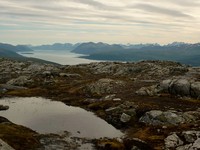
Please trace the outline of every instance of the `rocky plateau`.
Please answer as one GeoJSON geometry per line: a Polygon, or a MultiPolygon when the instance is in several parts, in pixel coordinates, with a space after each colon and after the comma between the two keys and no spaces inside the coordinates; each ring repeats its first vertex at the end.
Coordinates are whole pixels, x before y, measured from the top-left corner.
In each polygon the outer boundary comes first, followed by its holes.
{"type": "MultiPolygon", "coordinates": [[[[61,101],[68,105],[77,106],[93,112],[98,116],[123,132],[125,136],[120,138],[112,139],[107,138],[99,139],[83,139],[71,138],[61,135],[42,135],[25,127],[12,123],[5,118],[0,117],[0,139],[7,143],[16,150],[39,149],[44,149],[48,150],[55,149],[81,149],[80,145],[84,143],[89,143],[93,145],[93,149],[106,150],[148,150],[152,149],[159,150],[195,150],[200,149],[200,67],[193,67],[180,64],[180,63],[168,61],[142,61],[134,63],[104,62],[68,66],[49,64],[42,64],[30,62],[22,62],[2,58],[0,61],[0,97],[27,97],[38,96],[48,98],[57,101],[61,101]]],[[[0,105],[0,111],[6,111],[9,107],[0,105]]],[[[2,145],[0,140],[0,150],[2,145]]]]}

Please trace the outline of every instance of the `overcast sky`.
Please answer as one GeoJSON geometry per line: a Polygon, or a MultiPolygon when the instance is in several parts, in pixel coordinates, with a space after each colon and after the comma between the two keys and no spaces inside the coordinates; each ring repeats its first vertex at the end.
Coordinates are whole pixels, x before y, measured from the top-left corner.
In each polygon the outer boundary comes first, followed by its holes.
{"type": "Polygon", "coordinates": [[[0,0],[0,42],[16,44],[43,44],[59,42],[63,43],[70,42],[74,43],[91,41],[95,42],[120,43],[159,43],[164,44],[176,41],[180,41],[193,43],[200,42],[200,0],[0,0]]]}

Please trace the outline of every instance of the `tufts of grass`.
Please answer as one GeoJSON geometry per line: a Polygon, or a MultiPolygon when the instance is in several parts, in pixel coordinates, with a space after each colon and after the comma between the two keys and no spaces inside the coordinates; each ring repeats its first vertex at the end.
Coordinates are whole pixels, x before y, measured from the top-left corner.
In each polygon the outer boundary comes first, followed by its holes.
{"type": "Polygon", "coordinates": [[[35,149],[40,146],[40,143],[38,139],[37,138],[37,133],[29,129],[22,126],[17,125],[10,123],[1,123],[0,126],[0,138],[2,139],[15,149],[18,150],[25,150],[30,149],[28,150],[35,149]]]}
{"type": "Polygon", "coordinates": [[[101,139],[103,140],[98,140],[96,144],[97,148],[100,150],[125,150],[124,144],[114,139],[101,139]]]}
{"type": "Polygon", "coordinates": [[[7,95],[14,96],[25,97],[38,96],[42,96],[48,93],[47,92],[45,89],[36,88],[32,88],[34,89],[27,89],[19,90],[9,91],[5,94],[7,95]]]}

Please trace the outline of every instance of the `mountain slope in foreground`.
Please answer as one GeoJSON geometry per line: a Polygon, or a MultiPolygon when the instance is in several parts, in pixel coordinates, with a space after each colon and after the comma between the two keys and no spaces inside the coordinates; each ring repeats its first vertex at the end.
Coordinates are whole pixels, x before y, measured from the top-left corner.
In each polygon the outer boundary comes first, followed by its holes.
{"type": "Polygon", "coordinates": [[[78,149],[79,145],[75,144],[78,140],[86,141],[95,145],[95,149],[110,149],[121,150],[142,149],[188,149],[188,147],[195,149],[199,149],[200,121],[200,68],[196,67],[189,67],[176,62],[166,61],[143,61],[136,63],[101,62],[88,64],[69,66],[58,66],[50,64],[40,64],[29,62],[23,62],[6,59],[0,59],[0,64],[1,76],[0,81],[1,97],[14,96],[30,97],[35,96],[45,97],[54,100],[61,101],[69,105],[78,106],[91,111],[115,127],[122,130],[126,136],[116,139],[103,138],[94,140],[82,138],[74,138],[73,142],[66,139],[58,135],[42,135],[24,127],[10,123],[7,119],[0,117],[0,131],[1,139],[16,149],[35,149],[39,147],[48,147],[52,145],[56,148],[65,149],[64,145],[69,145],[68,149],[78,149]]]}

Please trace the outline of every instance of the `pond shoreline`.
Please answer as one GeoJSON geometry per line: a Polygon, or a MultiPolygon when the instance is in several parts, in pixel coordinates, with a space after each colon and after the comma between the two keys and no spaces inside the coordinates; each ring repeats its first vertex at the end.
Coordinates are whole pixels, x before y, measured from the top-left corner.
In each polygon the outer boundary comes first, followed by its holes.
{"type": "MultiPolygon", "coordinates": [[[[34,140],[38,141],[36,145],[35,143],[32,147],[31,144],[29,148],[40,149],[45,149],[43,148],[52,149],[59,148],[72,150],[77,149],[86,149],[90,150],[95,149],[95,145],[100,141],[102,141],[99,139],[105,139],[109,141],[115,141],[115,143],[121,143],[118,141],[116,141],[117,137],[110,137],[102,136],[101,138],[97,136],[96,138],[94,137],[86,137],[83,135],[79,138],[80,134],[84,131],[77,131],[76,135],[69,132],[68,131],[66,126],[66,130],[63,132],[47,133],[43,134],[38,132],[33,131],[33,133],[35,132],[31,138],[36,139],[34,140]]],[[[32,101],[28,104],[30,105],[24,106],[24,102],[19,105],[25,107],[29,108],[23,112],[21,113],[15,111],[12,113],[18,113],[18,118],[16,115],[12,120],[16,117],[18,121],[19,120],[19,116],[23,118],[24,118],[23,113],[27,116],[27,111],[30,111],[31,106],[31,103],[37,103],[37,99],[44,99],[42,103],[37,106],[42,105],[48,105],[49,102],[56,103],[61,103],[58,101],[51,101],[50,99],[46,99],[38,97],[39,98],[31,97],[5,97],[0,99],[0,103],[2,103],[8,105],[12,110],[18,102],[18,101],[22,101],[24,99],[25,102],[30,101],[32,101]]],[[[7,120],[11,117],[4,118],[1,117],[2,122],[9,122],[10,125],[8,126],[5,123],[4,128],[9,127],[11,125],[17,130],[21,130],[19,129],[23,126],[20,125],[26,126],[23,131],[24,132],[28,134],[34,130],[30,128],[32,127],[27,127],[27,125],[23,125],[23,123],[17,123],[18,125],[7,120]]],[[[109,129],[107,131],[104,129],[101,130],[103,131],[99,131],[101,136],[102,132],[107,132],[109,131],[111,133],[115,130],[109,129]]],[[[11,143],[6,140],[10,144],[17,149],[18,149],[16,143],[11,143]]],[[[3,112],[3,116],[6,116],[6,111],[9,113],[10,110],[2,110],[3,112]]],[[[96,121],[92,121],[90,124],[87,120],[87,122],[90,127],[92,122],[94,123],[99,121],[97,119],[96,121]]],[[[34,110],[39,114],[35,114],[41,116],[41,114],[37,111],[39,110],[34,110]]],[[[61,110],[60,106],[65,107],[59,104],[59,110],[58,108],[59,112],[61,110]]],[[[51,107],[51,111],[55,113],[56,107],[54,111],[51,107]]],[[[46,125],[44,126],[49,127],[48,125],[52,124],[53,122],[46,125]]],[[[19,110],[18,106],[15,110],[19,110]]],[[[122,134],[117,138],[122,139],[119,137],[123,135],[122,134]]],[[[12,133],[5,133],[7,134],[11,134],[12,137],[12,133]]],[[[1,111],[0,112],[0,116],[2,116],[1,111]]],[[[83,115],[84,111],[80,113],[83,115]]],[[[66,105],[66,109],[68,107],[70,107],[66,105]]],[[[80,123],[82,127],[83,123],[80,123]]],[[[108,133],[107,136],[111,136],[108,133]]],[[[20,143],[23,141],[22,138],[20,143]]],[[[46,122],[43,119],[44,123],[46,122]]],[[[38,109],[35,107],[34,105],[35,109],[38,109]]],[[[32,117],[34,116],[30,116],[30,118],[32,117]]],[[[21,147],[24,149],[26,148],[21,147]]],[[[90,114],[89,111],[88,114],[90,114]]],[[[79,120],[78,117],[77,120],[79,120]]]]}
{"type": "Polygon", "coordinates": [[[0,115],[7,118],[12,122],[21,125],[25,126],[32,129],[41,134],[56,134],[67,131],[71,133],[71,136],[89,138],[102,138],[106,137],[111,138],[121,137],[123,135],[109,124],[103,120],[95,116],[92,112],[86,111],[78,107],[68,106],[62,102],[54,101],[47,99],[39,97],[15,97],[11,98],[6,98],[0,99],[0,104],[5,105],[9,108],[5,111],[0,111],[0,115]]]}

